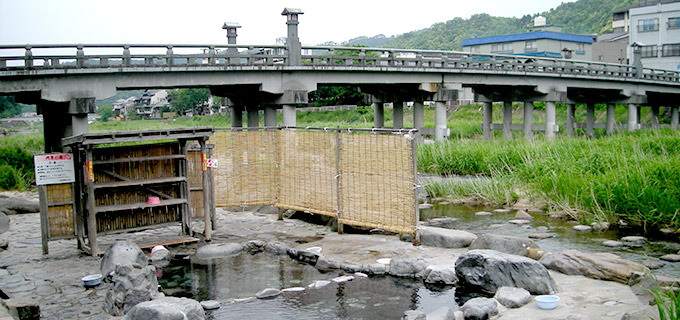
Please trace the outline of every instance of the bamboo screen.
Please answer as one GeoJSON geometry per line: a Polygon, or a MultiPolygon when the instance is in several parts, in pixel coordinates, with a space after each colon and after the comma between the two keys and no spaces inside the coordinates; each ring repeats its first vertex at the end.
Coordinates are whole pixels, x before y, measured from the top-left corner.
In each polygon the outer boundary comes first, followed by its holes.
{"type": "Polygon", "coordinates": [[[275,205],[280,208],[309,212],[339,218],[339,223],[414,235],[417,218],[414,182],[415,177],[412,141],[399,134],[380,134],[339,132],[335,130],[311,130],[297,129],[278,131],[217,131],[211,140],[215,145],[213,159],[218,159],[218,167],[215,171],[216,195],[216,206],[275,205]]]}
{"type": "Polygon", "coordinates": [[[69,182],[68,184],[46,185],[46,189],[48,213],[49,237],[52,239],[64,237],[73,237],[75,233],[73,216],[72,193],[72,186],[69,182]]]}
{"type": "Polygon", "coordinates": [[[203,217],[203,186],[202,163],[200,148],[199,150],[187,150],[187,175],[189,183],[190,192],[191,214],[191,218],[198,218],[203,217]]]}

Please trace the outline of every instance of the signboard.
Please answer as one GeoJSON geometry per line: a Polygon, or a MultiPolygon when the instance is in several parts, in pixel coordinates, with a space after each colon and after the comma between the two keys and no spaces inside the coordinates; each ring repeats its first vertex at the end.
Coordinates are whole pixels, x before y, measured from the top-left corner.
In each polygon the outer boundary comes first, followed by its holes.
{"type": "Polygon", "coordinates": [[[72,154],[63,153],[55,154],[34,155],[34,164],[36,185],[45,185],[54,184],[71,183],[75,181],[74,165],[73,162],[72,154]]]}

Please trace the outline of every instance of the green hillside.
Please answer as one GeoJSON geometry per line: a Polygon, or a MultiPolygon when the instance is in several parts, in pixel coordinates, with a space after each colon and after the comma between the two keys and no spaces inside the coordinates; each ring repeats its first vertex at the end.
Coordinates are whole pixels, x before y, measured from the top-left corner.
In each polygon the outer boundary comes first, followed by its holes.
{"type": "Polygon", "coordinates": [[[441,50],[461,50],[460,44],[463,39],[508,34],[513,34],[527,32],[533,23],[533,18],[539,15],[546,17],[549,24],[560,25],[564,27],[563,32],[568,33],[582,34],[605,33],[611,31],[612,11],[619,8],[633,4],[637,0],[580,0],[575,2],[563,3],[558,7],[542,13],[527,14],[521,18],[496,17],[485,14],[472,15],[469,19],[457,18],[448,21],[435,24],[428,28],[399,35],[385,43],[383,47],[441,50]]]}

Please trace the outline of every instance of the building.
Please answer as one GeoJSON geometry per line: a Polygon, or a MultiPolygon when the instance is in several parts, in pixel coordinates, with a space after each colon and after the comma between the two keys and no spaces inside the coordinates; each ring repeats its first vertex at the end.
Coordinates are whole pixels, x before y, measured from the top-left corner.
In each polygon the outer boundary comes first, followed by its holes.
{"type": "Polygon", "coordinates": [[[559,58],[569,58],[579,60],[591,60],[592,56],[592,45],[594,41],[592,36],[576,35],[550,31],[536,31],[527,33],[468,39],[463,40],[461,44],[465,52],[488,54],[501,54],[531,56],[559,58]]]}
{"type": "Polygon", "coordinates": [[[680,71],[680,0],[642,0],[628,8],[629,52],[629,56],[633,57],[633,50],[639,50],[642,64],[645,68],[650,68],[680,71]]]}

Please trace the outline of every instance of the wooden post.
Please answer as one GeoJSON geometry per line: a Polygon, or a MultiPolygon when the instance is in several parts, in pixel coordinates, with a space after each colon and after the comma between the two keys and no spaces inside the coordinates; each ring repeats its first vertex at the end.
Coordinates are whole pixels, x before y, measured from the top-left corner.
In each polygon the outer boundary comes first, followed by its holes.
{"type": "Polygon", "coordinates": [[[39,185],[38,188],[39,195],[40,215],[41,230],[42,246],[42,251],[44,255],[48,254],[49,227],[48,208],[48,202],[46,189],[46,185],[39,185]]]}
{"type": "MultiPolygon", "coordinates": [[[[211,222],[212,230],[216,230],[216,212],[215,199],[214,176],[214,172],[212,168],[208,168],[209,176],[209,188],[210,202],[211,222]]],[[[208,151],[209,155],[208,159],[212,159],[212,148],[209,148],[208,151]]]]}
{"type": "Polygon", "coordinates": [[[97,228],[95,206],[94,177],[93,166],[91,166],[93,160],[92,149],[90,146],[85,149],[86,155],[86,166],[87,176],[86,180],[87,194],[87,212],[88,240],[91,256],[97,256],[98,251],[97,234],[97,228]]]}
{"type": "Polygon", "coordinates": [[[418,187],[417,162],[417,156],[416,145],[410,140],[411,146],[411,151],[413,167],[414,179],[413,183],[415,184],[413,189],[414,195],[415,202],[414,200],[415,227],[415,231],[413,245],[420,245],[420,236],[418,228],[420,217],[418,198],[418,191],[419,185],[418,187]]]}
{"type": "Polygon", "coordinates": [[[212,224],[211,217],[211,211],[210,207],[211,205],[209,197],[210,188],[209,183],[209,174],[207,164],[208,157],[205,138],[203,138],[198,141],[200,146],[201,158],[202,181],[203,193],[203,203],[204,225],[204,231],[205,241],[211,241],[212,224]]]}
{"type": "Polygon", "coordinates": [[[182,227],[183,233],[192,236],[191,223],[191,217],[190,190],[188,178],[187,173],[187,156],[188,156],[186,144],[186,140],[179,140],[180,152],[185,157],[178,161],[178,176],[185,178],[180,189],[181,198],[186,200],[182,214],[181,212],[182,220],[182,227]]]}
{"type": "Polygon", "coordinates": [[[340,181],[341,177],[340,172],[340,131],[337,129],[335,133],[336,137],[336,180],[336,199],[337,203],[336,216],[338,223],[338,234],[343,234],[344,230],[344,227],[342,223],[340,223],[341,215],[341,202],[340,195],[341,197],[340,186],[341,186],[340,181]]]}

